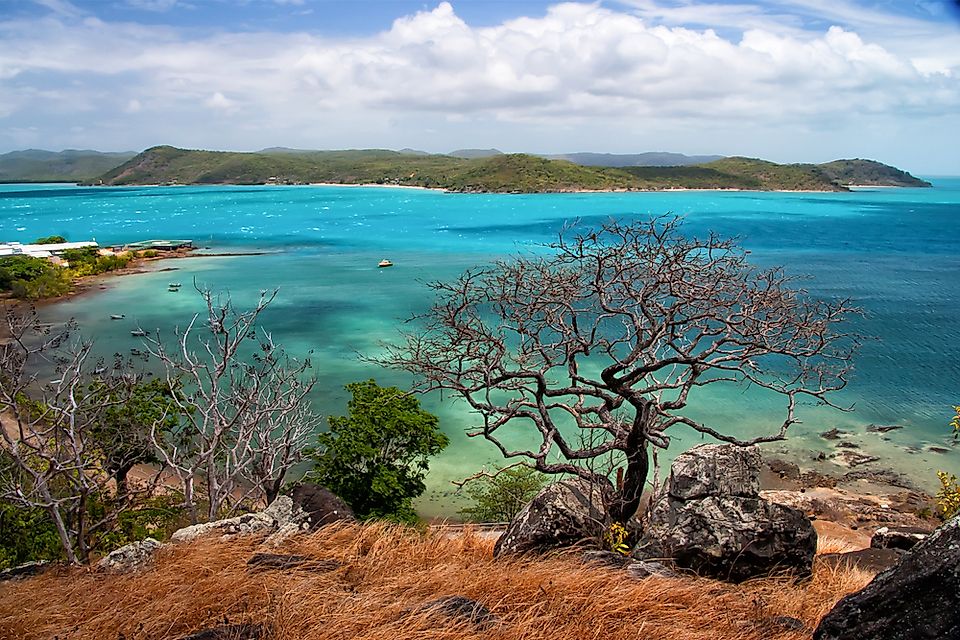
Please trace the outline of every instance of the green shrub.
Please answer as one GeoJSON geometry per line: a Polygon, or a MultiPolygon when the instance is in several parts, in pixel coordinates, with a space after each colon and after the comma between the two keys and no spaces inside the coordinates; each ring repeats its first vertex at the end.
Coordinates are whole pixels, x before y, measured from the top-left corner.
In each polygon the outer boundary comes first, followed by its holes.
{"type": "Polygon", "coordinates": [[[439,453],[448,443],[448,438],[439,431],[437,417],[422,409],[416,397],[395,387],[381,387],[372,380],[345,385],[352,397],[348,404],[348,416],[329,417],[330,431],[318,436],[319,446],[309,454],[315,464],[311,477],[328,488],[347,502],[359,518],[381,518],[410,523],[418,520],[411,501],[425,490],[424,478],[428,467],[428,458],[439,453]]]}
{"type": "Polygon", "coordinates": [[[511,521],[518,512],[538,493],[547,480],[543,474],[528,466],[514,466],[499,471],[489,476],[483,476],[469,482],[466,489],[467,496],[472,499],[474,505],[461,510],[460,514],[475,522],[498,522],[511,521]]]}
{"type": "Polygon", "coordinates": [[[57,235],[50,236],[38,238],[32,244],[55,244],[64,243],[68,240],[63,236],[57,235]]]}
{"type": "Polygon", "coordinates": [[[19,280],[31,281],[52,270],[53,266],[48,260],[25,255],[0,256],[0,290],[5,291],[12,290],[14,283],[19,280]]]}
{"type": "Polygon", "coordinates": [[[72,288],[72,280],[66,270],[50,265],[50,269],[32,279],[19,279],[12,282],[11,293],[18,298],[33,300],[61,296],[69,292],[72,288]]]}
{"type": "Polygon", "coordinates": [[[0,502],[0,570],[31,561],[56,560],[61,558],[61,546],[59,537],[54,524],[43,510],[35,508],[30,509],[13,505],[5,502],[0,502]]]}
{"type": "Polygon", "coordinates": [[[938,515],[945,520],[950,518],[960,513],[960,485],[955,475],[942,471],[938,471],[937,474],[941,487],[936,496],[938,515]]]}

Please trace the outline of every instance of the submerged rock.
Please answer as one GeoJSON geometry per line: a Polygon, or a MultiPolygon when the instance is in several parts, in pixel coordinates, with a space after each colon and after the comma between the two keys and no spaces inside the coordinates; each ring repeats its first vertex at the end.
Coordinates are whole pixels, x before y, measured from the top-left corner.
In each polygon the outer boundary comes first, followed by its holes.
{"type": "Polygon", "coordinates": [[[957,606],[957,595],[960,591],[960,515],[943,525],[902,557],[896,565],[875,577],[873,581],[860,591],[845,597],[822,619],[814,635],[815,640],[911,640],[960,638],[960,610],[957,606]]]}

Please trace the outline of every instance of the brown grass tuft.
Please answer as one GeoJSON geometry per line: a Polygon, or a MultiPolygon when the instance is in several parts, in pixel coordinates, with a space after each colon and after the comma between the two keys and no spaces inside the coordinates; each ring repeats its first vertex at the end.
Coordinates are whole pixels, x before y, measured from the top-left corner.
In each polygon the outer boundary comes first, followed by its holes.
{"type": "Polygon", "coordinates": [[[811,629],[841,596],[863,587],[873,577],[866,572],[817,564],[813,577],[805,581],[782,578],[753,581],[737,586],[695,577],[630,580],[616,570],[583,566],[575,557],[493,560],[491,542],[469,532],[453,538],[382,524],[332,526],[290,542],[282,551],[328,561],[309,569],[249,571],[245,562],[256,552],[260,539],[207,540],[163,549],[153,568],[136,575],[108,575],[84,568],[55,571],[32,579],[0,585],[0,638],[94,640],[167,640],[222,623],[265,623],[272,631],[271,640],[419,638],[445,640],[528,638],[566,640],[655,638],[659,640],[794,640],[811,637],[809,632],[790,631],[772,622],[778,615],[799,618],[811,629]],[[461,595],[484,603],[500,621],[485,630],[422,609],[425,603],[449,595],[461,595]],[[341,564],[332,572],[329,559],[341,564]]]}

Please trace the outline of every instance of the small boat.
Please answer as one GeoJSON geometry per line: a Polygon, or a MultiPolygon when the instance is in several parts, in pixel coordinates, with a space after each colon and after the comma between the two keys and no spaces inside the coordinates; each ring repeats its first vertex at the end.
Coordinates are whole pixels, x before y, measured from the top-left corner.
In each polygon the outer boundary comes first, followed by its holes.
{"type": "Polygon", "coordinates": [[[149,333],[149,332],[145,330],[139,329],[137,330],[131,330],[131,336],[136,337],[144,337],[150,334],[149,333]]]}
{"type": "Polygon", "coordinates": [[[392,267],[394,265],[393,264],[390,260],[384,259],[378,263],[378,268],[392,267]]]}
{"type": "Polygon", "coordinates": [[[131,348],[130,351],[131,355],[137,356],[141,356],[143,352],[136,348],[131,348]]]}
{"type": "Polygon", "coordinates": [[[125,314],[111,314],[110,317],[111,320],[120,320],[125,318],[125,314]]]}
{"type": "Polygon", "coordinates": [[[175,283],[170,283],[167,285],[171,288],[179,288],[183,285],[181,283],[177,282],[175,283]]]}
{"type": "Polygon", "coordinates": [[[179,292],[180,290],[180,288],[171,286],[168,289],[169,292],[179,292]]]}

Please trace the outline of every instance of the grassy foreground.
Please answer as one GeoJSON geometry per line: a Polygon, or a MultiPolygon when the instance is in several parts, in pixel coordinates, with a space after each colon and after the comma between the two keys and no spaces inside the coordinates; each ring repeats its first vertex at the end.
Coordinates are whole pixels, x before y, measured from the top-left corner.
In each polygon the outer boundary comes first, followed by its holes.
{"type": "MultiPolygon", "coordinates": [[[[835,569],[819,561],[810,580],[768,579],[734,585],[693,577],[632,580],[613,569],[585,566],[574,557],[502,560],[492,559],[492,541],[469,533],[452,537],[380,524],[329,526],[312,535],[299,537],[274,552],[300,554],[313,559],[339,562],[338,568],[249,571],[246,562],[258,549],[260,538],[209,539],[161,550],[154,568],[135,575],[109,575],[90,569],[62,569],[27,580],[0,585],[0,637],[27,640],[57,638],[75,640],[168,640],[223,623],[261,623],[271,630],[270,640],[418,638],[458,640],[472,638],[602,639],[713,640],[794,640],[811,637],[809,632],[788,630],[771,621],[779,615],[800,618],[811,630],[840,597],[863,587],[873,575],[856,569],[835,569]],[[472,598],[486,605],[500,621],[485,630],[422,609],[425,603],[452,594],[472,598]]],[[[824,541],[820,551],[843,551],[841,543],[824,541]]]]}

